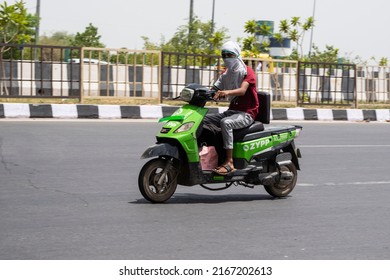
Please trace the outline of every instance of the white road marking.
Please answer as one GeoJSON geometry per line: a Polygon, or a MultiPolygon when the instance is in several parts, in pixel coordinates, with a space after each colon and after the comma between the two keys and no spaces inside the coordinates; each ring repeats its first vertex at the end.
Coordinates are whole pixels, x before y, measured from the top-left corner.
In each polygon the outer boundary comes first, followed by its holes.
{"type": "Polygon", "coordinates": [[[386,144],[369,145],[365,144],[348,144],[344,145],[298,145],[299,148],[364,148],[377,147],[381,148],[386,147],[390,147],[390,145],[386,144]]]}
{"type": "Polygon", "coordinates": [[[320,183],[315,184],[311,183],[298,183],[297,186],[307,187],[326,186],[336,186],[355,185],[390,185],[390,181],[368,181],[366,182],[340,182],[336,183],[332,182],[320,183]]]}

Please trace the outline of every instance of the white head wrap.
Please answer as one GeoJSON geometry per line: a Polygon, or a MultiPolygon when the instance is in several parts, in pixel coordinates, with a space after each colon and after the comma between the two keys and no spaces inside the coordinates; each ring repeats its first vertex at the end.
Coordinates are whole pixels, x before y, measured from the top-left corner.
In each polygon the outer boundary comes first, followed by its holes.
{"type": "Polygon", "coordinates": [[[215,83],[214,86],[219,89],[224,90],[229,90],[238,88],[241,86],[242,82],[245,77],[247,73],[247,69],[245,64],[241,58],[240,54],[241,50],[239,46],[236,42],[229,41],[224,43],[222,47],[222,52],[228,52],[233,53],[237,56],[233,58],[225,58],[224,61],[225,66],[227,69],[227,71],[221,75],[215,83]]]}

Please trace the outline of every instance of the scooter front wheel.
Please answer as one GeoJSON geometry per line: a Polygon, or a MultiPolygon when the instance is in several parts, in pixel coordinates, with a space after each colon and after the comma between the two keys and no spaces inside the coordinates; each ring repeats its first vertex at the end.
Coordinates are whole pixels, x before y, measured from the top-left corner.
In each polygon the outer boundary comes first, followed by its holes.
{"type": "Polygon", "coordinates": [[[167,200],[172,196],[176,189],[177,185],[177,172],[168,159],[157,158],[151,160],[144,165],[141,170],[139,176],[138,181],[139,189],[144,198],[152,202],[159,203],[163,202],[167,200]]]}
{"type": "Polygon", "coordinates": [[[293,177],[289,180],[280,180],[277,182],[271,185],[265,185],[264,187],[268,194],[269,194],[274,197],[285,197],[289,194],[291,193],[295,186],[297,181],[297,171],[296,167],[294,163],[290,163],[290,164],[282,166],[281,165],[280,172],[290,172],[292,176],[293,177]]]}

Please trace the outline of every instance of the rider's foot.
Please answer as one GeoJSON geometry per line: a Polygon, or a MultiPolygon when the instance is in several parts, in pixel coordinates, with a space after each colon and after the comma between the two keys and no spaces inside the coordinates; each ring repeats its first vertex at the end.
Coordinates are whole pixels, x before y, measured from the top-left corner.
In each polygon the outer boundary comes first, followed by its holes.
{"type": "Polygon", "coordinates": [[[224,164],[214,169],[213,171],[218,174],[223,175],[227,175],[235,171],[236,171],[236,170],[232,164],[227,163],[225,164],[224,164]]]}

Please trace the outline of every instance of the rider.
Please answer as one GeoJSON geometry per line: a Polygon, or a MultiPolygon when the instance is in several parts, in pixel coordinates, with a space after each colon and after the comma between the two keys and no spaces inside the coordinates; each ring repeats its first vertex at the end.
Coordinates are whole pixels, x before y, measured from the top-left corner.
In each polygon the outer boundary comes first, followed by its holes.
{"type": "Polygon", "coordinates": [[[218,79],[212,87],[217,91],[214,97],[215,101],[222,98],[232,97],[228,110],[222,113],[212,114],[206,116],[204,120],[205,124],[209,123],[221,128],[223,143],[223,147],[226,152],[226,157],[224,163],[212,171],[222,175],[226,175],[236,170],[233,163],[233,130],[247,127],[251,125],[254,121],[258,112],[259,104],[257,93],[256,79],[254,71],[244,63],[240,56],[241,51],[239,45],[235,42],[229,41],[222,45],[221,53],[226,70],[218,79]]]}

